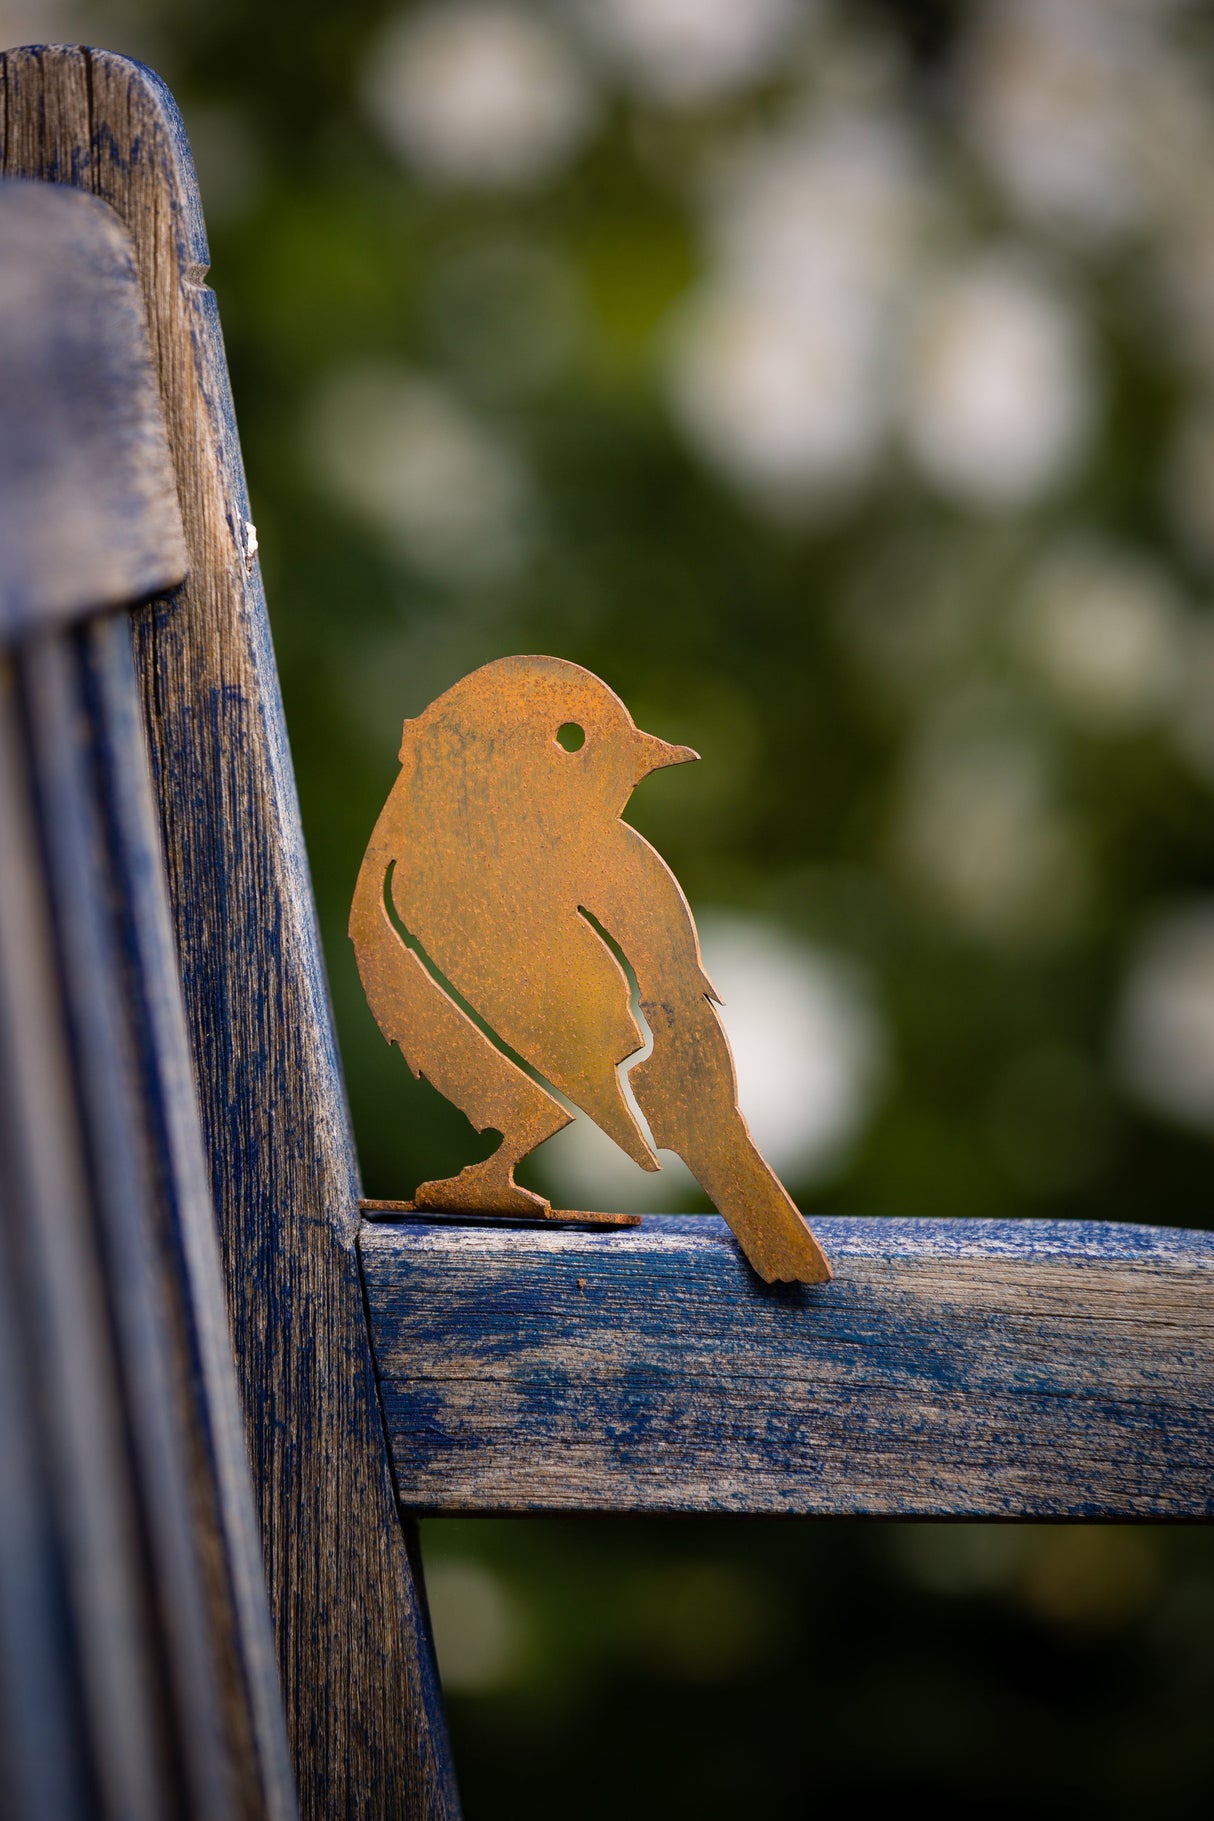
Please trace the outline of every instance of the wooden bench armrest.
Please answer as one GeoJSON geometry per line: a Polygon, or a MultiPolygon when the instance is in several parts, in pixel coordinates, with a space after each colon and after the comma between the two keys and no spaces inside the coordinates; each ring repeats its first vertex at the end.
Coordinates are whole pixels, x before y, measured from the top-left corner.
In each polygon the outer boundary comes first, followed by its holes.
{"type": "Polygon", "coordinates": [[[408,1222],[364,1224],[360,1241],[373,1340],[402,1503],[430,1513],[612,1512],[1031,1517],[1208,1517],[1214,1510],[1214,1234],[1123,1225],[1029,1221],[834,1219],[814,1221],[837,1275],[828,1286],[764,1286],[746,1267],[723,1221],[651,1216],[638,1231],[615,1233],[408,1222]]]}

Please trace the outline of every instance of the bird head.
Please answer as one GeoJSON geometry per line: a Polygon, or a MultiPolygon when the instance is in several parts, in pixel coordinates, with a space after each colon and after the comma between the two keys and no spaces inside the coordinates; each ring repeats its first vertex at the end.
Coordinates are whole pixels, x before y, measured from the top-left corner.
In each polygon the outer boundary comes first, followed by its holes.
{"type": "Polygon", "coordinates": [[[480,668],[452,687],[414,722],[406,723],[402,760],[416,730],[427,729],[442,734],[444,744],[457,746],[465,764],[476,761],[517,772],[524,787],[540,787],[550,797],[581,805],[590,800],[613,817],[621,812],[636,785],[654,770],[699,759],[690,747],[672,744],[638,728],[621,699],[594,674],[568,661],[542,656],[503,658],[480,668]]]}

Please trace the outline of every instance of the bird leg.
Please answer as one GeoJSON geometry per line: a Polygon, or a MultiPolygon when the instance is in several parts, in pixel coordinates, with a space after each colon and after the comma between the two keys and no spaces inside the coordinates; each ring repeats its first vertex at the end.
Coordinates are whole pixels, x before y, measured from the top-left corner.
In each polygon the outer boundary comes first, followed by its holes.
{"type": "Polygon", "coordinates": [[[461,1081],[462,1101],[445,1078],[440,1085],[460,1105],[480,1131],[499,1130],[503,1134],[500,1145],[488,1158],[465,1167],[456,1177],[424,1183],[415,1191],[414,1204],[419,1210],[544,1216],[551,1210],[548,1200],[514,1183],[514,1169],[541,1143],[568,1124],[572,1115],[548,1093],[491,1044],[470,1024],[460,1032],[467,1047],[475,1091],[468,1079],[461,1081]]]}
{"type": "Polygon", "coordinates": [[[350,931],[369,1004],[385,1037],[399,1046],[415,1075],[424,1075],[447,1099],[462,1110],[477,1132],[498,1131],[504,1136],[491,1157],[467,1167],[451,1179],[423,1183],[412,1198],[416,1209],[478,1214],[548,1215],[549,1202],[514,1183],[513,1170],[535,1147],[568,1124],[573,1116],[543,1087],[497,1047],[449,995],[414,949],[408,947],[388,916],[384,894],[385,874],[391,859],[393,797],[380,818],[389,827],[382,839],[379,825],[365,856],[351,912],[350,931]]]}
{"type": "Polygon", "coordinates": [[[548,1200],[514,1183],[514,1170],[536,1147],[570,1122],[571,1114],[544,1089],[519,1068],[453,1007],[448,1037],[458,1039],[427,1072],[437,1087],[461,1108],[479,1131],[501,1131],[501,1143],[488,1158],[465,1167],[456,1177],[423,1183],[415,1192],[413,1205],[422,1210],[543,1217],[551,1210],[548,1200]]]}
{"type": "MultiPolygon", "coordinates": [[[[504,1139],[494,1153],[479,1164],[466,1164],[457,1176],[448,1176],[444,1182],[424,1182],[413,1196],[413,1206],[428,1212],[467,1215],[525,1215],[532,1219],[550,1213],[551,1203],[515,1183],[515,1166],[543,1140],[528,1136],[520,1148],[517,1140],[508,1145],[504,1139]]],[[[560,1132],[567,1119],[563,1118],[553,1129],[560,1132]]],[[[543,1138],[551,1138],[551,1131],[546,1131],[543,1138]]]]}

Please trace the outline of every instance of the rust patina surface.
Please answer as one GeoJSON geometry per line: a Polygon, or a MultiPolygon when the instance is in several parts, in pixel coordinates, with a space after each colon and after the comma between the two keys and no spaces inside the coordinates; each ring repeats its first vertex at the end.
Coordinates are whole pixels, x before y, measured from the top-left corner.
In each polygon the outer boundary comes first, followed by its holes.
{"type": "Polygon", "coordinates": [[[638,729],[621,700],[601,681],[573,663],[549,657],[515,657],[492,662],[460,681],[404,727],[398,777],[376,824],[360,870],[349,926],[367,999],[384,1036],[482,1131],[500,1132],[500,1147],[450,1180],[421,1184],[412,1201],[418,1210],[561,1217],[513,1179],[517,1164],[573,1117],[551,1089],[589,1116],[644,1169],[659,1170],[658,1148],[680,1156],[731,1227],[751,1264],[765,1280],[823,1281],[830,1268],[799,1211],[756,1147],[739,1108],[733,1062],[687,900],[673,874],[652,846],[620,817],[636,785],[652,771],[699,757],[638,729]],[[620,955],[632,968],[653,1047],[628,1073],[645,1131],[623,1091],[619,1066],[645,1047],[620,955]]]}

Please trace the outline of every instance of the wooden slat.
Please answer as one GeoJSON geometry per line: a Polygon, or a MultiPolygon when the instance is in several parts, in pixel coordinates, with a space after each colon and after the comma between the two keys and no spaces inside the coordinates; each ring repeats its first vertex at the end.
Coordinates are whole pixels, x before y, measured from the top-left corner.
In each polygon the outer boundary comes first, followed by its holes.
{"type": "Polygon", "coordinates": [[[366,1326],[356,1248],[358,1182],[266,614],[214,297],[203,281],[209,260],[185,134],[168,91],[147,69],[111,54],[56,48],[0,56],[0,170],[89,188],[109,202],[130,230],[141,277],[185,526],[190,577],[171,603],[138,616],[137,634],[191,1042],[194,1054],[289,1722],[305,1814],[322,1821],[353,1815],[452,1817],[458,1810],[426,1615],[413,1568],[411,1535],[399,1520],[366,1326]]]}
{"type": "MultiPolygon", "coordinates": [[[[40,930],[29,917],[5,955],[3,1003],[18,1004],[36,955],[53,939],[45,1025],[63,1024],[71,1052],[66,1092],[46,1093],[37,1121],[54,1156],[77,1157],[84,1204],[75,1229],[27,1166],[28,1188],[17,1204],[32,1229],[49,1224],[55,1247],[43,1266],[43,1296],[57,1300],[74,1279],[84,1282],[96,1309],[92,1328],[74,1321],[43,1423],[52,1435],[73,1406],[109,1389],[111,1417],[88,1430],[92,1459],[55,1490],[78,1655],[120,1717],[119,1734],[152,1734],[124,1757],[136,1787],[105,1801],[116,1821],[143,1813],[211,1821],[291,1821],[295,1808],[265,1597],[249,1576],[259,1553],[246,1465],[232,1445],[242,1432],[227,1340],[222,1289],[174,958],[129,621],[109,615],[64,637],[28,638],[13,664],[24,746],[8,752],[14,781],[26,771],[41,837],[34,848],[19,836],[11,859],[18,889],[43,893],[40,930]],[[106,1479],[118,1488],[108,1534],[88,1553],[77,1511],[96,1496],[104,1512],[106,1479]]],[[[27,1035],[4,1082],[6,1104],[28,1094],[36,1058],[27,1035]]],[[[113,1755],[113,1716],[97,1713],[93,1751],[104,1762],[113,1755]]]]}
{"type": "Polygon", "coordinates": [[[139,1062],[129,1088],[139,1103],[154,1222],[150,1238],[173,1336],[176,1382],[161,1393],[175,1396],[181,1437],[179,1464],[196,1533],[227,1756],[233,1761],[241,1811],[273,1821],[293,1821],[297,1808],[227,1314],[207,1162],[202,1145],[194,1073],[191,1061],[129,618],[103,615],[77,635],[102,800],[103,836],[111,867],[111,898],[121,906],[119,941],[126,966],[120,984],[139,1062]]]}
{"type": "Polygon", "coordinates": [[[13,1816],[85,1812],[119,1821],[292,1821],[296,1808],[181,996],[129,615],[100,611],[184,574],[184,543],[138,278],[125,229],[103,201],[60,186],[0,181],[0,595],[0,668],[0,1225],[8,1271],[0,1379],[26,1384],[24,1407],[6,1409],[0,1561],[0,1753],[13,1816]]]}
{"type": "Polygon", "coordinates": [[[1214,1234],[1129,1226],[1035,1222],[825,1219],[814,1224],[837,1275],[826,1286],[765,1286],[749,1271],[721,1220],[650,1217],[639,1231],[610,1234],[368,1222],[361,1240],[373,1335],[402,1501],[421,1512],[463,1513],[563,1511],[793,1513],[992,1517],[1204,1517],[1214,1514],[1214,1234]]]}
{"type": "Polygon", "coordinates": [[[106,808],[99,796],[80,641],[32,641],[23,654],[24,683],[57,936],[66,986],[73,1048],[104,1276],[110,1287],[110,1309],[144,1537],[158,1591],[156,1656],[181,1720],[176,1737],[184,1812],[221,1820],[238,1810],[221,1716],[201,1558],[200,1515],[191,1503],[187,1437],[165,1377],[177,1364],[170,1312],[157,1281],[159,1242],[153,1223],[157,1192],[144,1134],[145,1101],[140,1032],[132,1026],[132,987],[123,977],[122,922],[105,911],[122,900],[123,882],[101,819],[106,808]]]}
{"type": "Polygon", "coordinates": [[[117,1491],[106,1446],[116,1405],[97,1367],[98,1307],[77,1256],[84,1197],[80,1159],[55,1131],[56,1115],[70,1104],[70,1084],[36,857],[35,831],[19,736],[11,665],[0,655],[0,927],[0,1221],[5,1267],[0,1274],[0,1749],[8,1806],[21,1818],[51,1815],[82,1821],[111,1793],[140,1795],[146,1783],[132,1752],[148,1754],[145,1712],[127,1717],[109,1706],[99,1676],[107,1645],[118,1645],[109,1667],[120,1672],[130,1663],[130,1615],[121,1597],[132,1585],[129,1560],[113,1562],[105,1610],[98,1611],[96,1570],[109,1555],[117,1491]],[[63,1548],[65,1496],[94,1461],[101,1469],[75,1535],[75,1586],[63,1548]],[[66,1618],[74,1591],[84,1595],[85,1613],[99,1623],[80,1649],[66,1618]],[[103,1764],[90,1775],[88,1730],[92,1719],[110,1720],[103,1764]],[[47,1219],[47,1190],[57,1219],[53,1234],[47,1219]],[[47,1269],[56,1253],[68,1268],[47,1269]]]}
{"type": "MultiPolygon", "coordinates": [[[[16,1292],[18,1354],[27,1370],[39,1454],[25,1468],[27,1497],[42,1494],[58,1595],[52,1606],[26,1612],[27,1633],[9,1640],[15,1679],[40,1640],[58,1652],[62,1679],[79,1687],[80,1711],[45,1715],[73,1744],[88,1795],[87,1811],[126,1821],[165,1821],[179,1805],[157,1676],[157,1654],[141,1556],[138,1507],[131,1479],[121,1387],[98,1245],[55,937],[53,904],[43,866],[14,669],[0,658],[0,1013],[0,1195],[6,1268],[16,1292]]],[[[5,1473],[16,1495],[23,1463],[5,1458],[5,1473]]],[[[20,1544],[5,1531],[6,1553],[20,1544]]]]}
{"type": "Polygon", "coordinates": [[[141,600],[178,584],[185,573],[185,547],[170,458],[148,346],[143,301],[126,234],[115,215],[97,200],[66,187],[9,180],[0,182],[0,581],[0,641],[63,623],[84,610],[141,600]]]}
{"type": "MultiPolygon", "coordinates": [[[[18,1282],[10,1251],[0,1278],[0,1539],[0,1763],[4,1768],[6,1813],[22,1820],[51,1815],[63,1821],[86,1821],[90,1808],[82,1735],[85,1729],[64,1623],[66,1604],[49,1481],[35,1409],[33,1363],[29,1357],[18,1282]]],[[[12,1207],[8,1169],[0,1164],[0,1233],[10,1234],[23,1217],[12,1207]]]]}

